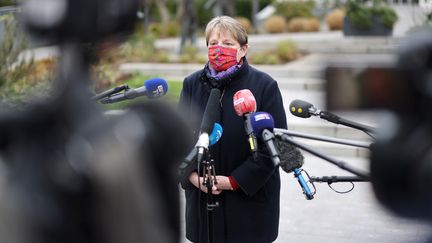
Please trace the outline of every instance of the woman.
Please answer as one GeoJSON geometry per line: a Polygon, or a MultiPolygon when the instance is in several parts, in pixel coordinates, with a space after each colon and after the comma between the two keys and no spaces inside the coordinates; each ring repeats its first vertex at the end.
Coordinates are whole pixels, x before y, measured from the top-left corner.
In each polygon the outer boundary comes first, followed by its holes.
{"type": "MultiPolygon", "coordinates": [[[[182,110],[188,117],[197,136],[199,131],[199,127],[211,89],[216,88],[220,89],[222,94],[220,101],[221,110],[220,123],[223,128],[223,135],[219,142],[210,147],[210,153],[214,161],[217,183],[211,192],[219,205],[213,212],[214,218],[213,228],[214,232],[214,242],[221,243],[269,243],[274,241],[278,234],[279,215],[280,183],[279,170],[274,167],[263,144],[258,144],[261,150],[258,157],[254,159],[249,148],[245,131],[243,118],[236,115],[233,104],[233,97],[236,92],[243,89],[249,89],[255,97],[258,111],[264,111],[269,113],[274,117],[275,127],[286,128],[286,117],[280,91],[276,82],[268,75],[250,66],[247,61],[248,39],[245,29],[239,22],[229,16],[216,17],[209,22],[205,31],[209,61],[202,70],[196,72],[185,78],[179,104],[182,110]]],[[[207,242],[207,229],[206,188],[199,185],[197,172],[192,172],[189,176],[187,181],[182,183],[186,198],[186,237],[193,242],[207,242]]]]}

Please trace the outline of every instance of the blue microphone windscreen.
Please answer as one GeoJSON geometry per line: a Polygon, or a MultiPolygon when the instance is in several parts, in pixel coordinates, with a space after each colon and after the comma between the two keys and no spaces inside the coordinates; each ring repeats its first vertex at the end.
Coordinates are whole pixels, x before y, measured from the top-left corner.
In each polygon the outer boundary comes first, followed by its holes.
{"type": "Polygon", "coordinates": [[[250,117],[251,125],[254,133],[256,137],[261,138],[262,132],[264,129],[268,129],[269,131],[273,131],[274,127],[274,122],[273,118],[269,113],[265,112],[254,112],[250,117]]]}
{"type": "Polygon", "coordinates": [[[213,129],[213,130],[209,137],[210,145],[213,145],[217,143],[220,139],[223,133],[223,131],[222,127],[219,123],[215,123],[213,129]]]}
{"type": "Polygon", "coordinates": [[[152,78],[154,79],[150,79],[144,82],[144,85],[146,89],[147,96],[150,98],[157,97],[165,95],[168,90],[168,86],[166,81],[164,79],[160,78],[152,78]]]}

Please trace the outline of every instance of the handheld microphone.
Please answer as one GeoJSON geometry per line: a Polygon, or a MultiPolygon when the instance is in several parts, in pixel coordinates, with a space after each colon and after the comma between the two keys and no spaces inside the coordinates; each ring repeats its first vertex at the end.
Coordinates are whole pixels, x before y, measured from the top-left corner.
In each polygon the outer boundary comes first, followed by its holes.
{"type": "Polygon", "coordinates": [[[294,172],[294,175],[297,179],[307,200],[310,200],[314,198],[314,194],[309,187],[306,181],[301,173],[302,172],[301,167],[304,163],[304,157],[298,148],[288,143],[278,140],[277,141],[279,146],[281,163],[280,162],[280,167],[287,173],[294,172]]]}
{"type": "MultiPolygon", "coordinates": [[[[179,174],[181,178],[188,175],[195,169],[194,162],[197,161],[198,147],[197,148],[198,142],[197,144],[192,150],[185,158],[183,162],[180,164],[179,169],[179,174]]],[[[222,126],[218,123],[215,123],[213,129],[212,133],[209,136],[209,145],[211,146],[215,144],[219,141],[222,136],[223,132],[222,126]]]]}
{"type": "Polygon", "coordinates": [[[120,92],[124,90],[128,90],[129,89],[128,84],[124,84],[119,86],[118,86],[108,90],[102,92],[93,96],[92,99],[94,101],[100,100],[101,99],[112,95],[120,92]]]}
{"type": "Polygon", "coordinates": [[[332,113],[327,111],[323,111],[319,110],[311,104],[305,101],[300,100],[296,99],[290,103],[290,112],[294,115],[298,117],[304,118],[308,118],[312,116],[317,116],[328,121],[337,124],[341,124],[353,128],[360,130],[370,135],[369,133],[375,133],[375,128],[342,118],[332,113]]]}
{"type": "Polygon", "coordinates": [[[303,118],[308,118],[312,116],[310,115],[319,115],[319,111],[311,104],[305,101],[296,99],[297,100],[292,101],[289,106],[290,110],[291,113],[295,116],[303,118]]]}
{"type": "Polygon", "coordinates": [[[154,98],[159,97],[165,95],[168,90],[167,82],[163,79],[159,78],[155,78],[145,81],[143,86],[135,89],[129,89],[124,92],[120,94],[116,94],[105,98],[99,101],[103,104],[107,104],[114,103],[122,101],[129,99],[133,99],[142,96],[146,96],[150,98],[154,98]]]}
{"type": "Polygon", "coordinates": [[[258,138],[262,139],[266,146],[269,152],[271,158],[275,167],[279,165],[280,163],[279,151],[277,149],[274,139],[275,137],[273,133],[274,126],[274,122],[273,118],[269,113],[265,112],[257,112],[252,114],[250,120],[254,135],[258,138]]]}
{"type": "Polygon", "coordinates": [[[258,146],[257,141],[252,128],[250,120],[250,114],[256,112],[256,102],[255,98],[252,93],[249,89],[244,89],[236,92],[233,97],[233,104],[237,115],[243,117],[245,121],[245,131],[248,136],[248,140],[250,148],[255,159],[257,155],[258,146]]]}
{"type": "Polygon", "coordinates": [[[210,142],[208,134],[211,132],[214,125],[220,118],[220,109],[219,102],[221,95],[220,89],[215,88],[211,90],[209,98],[204,112],[203,119],[201,124],[200,133],[196,147],[198,148],[198,152],[197,159],[199,164],[203,160],[205,152],[208,148],[210,142]]]}

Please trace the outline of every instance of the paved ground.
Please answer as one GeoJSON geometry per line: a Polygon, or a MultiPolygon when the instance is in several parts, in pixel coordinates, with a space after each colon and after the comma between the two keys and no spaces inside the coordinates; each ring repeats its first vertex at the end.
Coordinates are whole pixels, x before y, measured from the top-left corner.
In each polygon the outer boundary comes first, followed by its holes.
{"type": "MultiPolygon", "coordinates": [[[[414,243],[425,242],[432,232],[430,226],[424,223],[400,218],[395,216],[377,202],[371,188],[370,183],[361,182],[355,184],[355,188],[352,192],[345,194],[339,194],[333,191],[325,183],[316,183],[317,193],[314,199],[309,201],[305,199],[297,182],[293,175],[281,171],[282,182],[281,195],[281,214],[279,230],[279,236],[275,243],[299,242],[310,243],[390,243],[414,243]]],[[[307,154],[304,167],[311,176],[338,175],[349,175],[332,164],[307,154]]],[[[367,168],[367,161],[363,159],[348,157],[350,158],[339,158],[359,168],[367,168]]],[[[336,190],[346,190],[350,186],[346,184],[333,184],[336,190]]],[[[183,243],[190,242],[184,239],[183,243]]]]}

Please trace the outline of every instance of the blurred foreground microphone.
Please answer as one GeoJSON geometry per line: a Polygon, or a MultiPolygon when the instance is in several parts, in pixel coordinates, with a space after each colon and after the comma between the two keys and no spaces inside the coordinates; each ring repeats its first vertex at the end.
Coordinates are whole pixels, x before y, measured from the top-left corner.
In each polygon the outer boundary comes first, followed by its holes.
{"type": "Polygon", "coordinates": [[[220,109],[219,102],[221,95],[220,89],[212,89],[204,112],[203,119],[201,124],[200,133],[196,146],[198,149],[197,162],[199,163],[203,160],[205,152],[208,148],[209,144],[209,134],[212,130],[215,124],[220,118],[220,109]]]}
{"type": "Polygon", "coordinates": [[[257,112],[252,114],[251,115],[250,119],[251,123],[251,126],[256,137],[262,139],[264,143],[265,143],[275,167],[280,164],[279,151],[278,151],[274,141],[275,137],[273,133],[274,126],[274,122],[273,118],[269,113],[263,112],[257,112]]]}
{"type": "Polygon", "coordinates": [[[26,0],[22,2],[23,10],[23,21],[27,29],[35,36],[57,42],[64,42],[67,40],[71,40],[83,42],[91,42],[100,40],[117,35],[132,33],[138,20],[136,13],[140,6],[140,0],[26,0]]]}
{"type": "MultiPolygon", "coordinates": [[[[314,198],[314,193],[310,189],[301,172],[302,172],[301,167],[304,163],[304,157],[299,149],[291,144],[286,142],[281,141],[278,139],[276,139],[280,153],[280,157],[281,161],[280,166],[286,173],[294,172],[294,175],[297,179],[307,200],[310,200],[314,198]]],[[[283,136],[289,136],[284,134],[283,136]]]]}
{"type": "Polygon", "coordinates": [[[289,106],[290,110],[291,113],[295,116],[303,118],[308,118],[312,116],[310,115],[319,115],[319,111],[311,104],[305,101],[300,100],[296,99],[297,100],[292,101],[289,106]]]}
{"type": "Polygon", "coordinates": [[[244,89],[236,92],[233,97],[233,104],[237,115],[243,117],[245,121],[245,129],[246,133],[249,137],[248,139],[251,151],[255,159],[257,155],[257,141],[255,136],[251,125],[250,118],[251,113],[256,112],[256,101],[254,96],[249,89],[244,89]]]}
{"type": "Polygon", "coordinates": [[[163,79],[159,78],[154,78],[149,80],[145,81],[143,86],[135,89],[128,89],[123,93],[114,95],[100,100],[101,103],[106,104],[118,102],[123,101],[129,99],[133,99],[142,96],[146,96],[150,98],[154,98],[164,96],[168,90],[167,82],[163,79]]]}
{"type": "MultiPolygon", "coordinates": [[[[196,165],[198,150],[197,145],[196,145],[179,166],[178,169],[179,169],[179,173],[180,181],[183,181],[195,168],[196,170],[196,165]]],[[[209,136],[209,145],[211,146],[215,144],[219,141],[222,136],[223,132],[222,126],[218,123],[215,123],[214,126],[212,133],[209,136]]]]}

